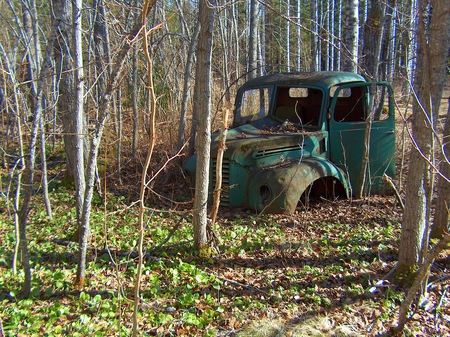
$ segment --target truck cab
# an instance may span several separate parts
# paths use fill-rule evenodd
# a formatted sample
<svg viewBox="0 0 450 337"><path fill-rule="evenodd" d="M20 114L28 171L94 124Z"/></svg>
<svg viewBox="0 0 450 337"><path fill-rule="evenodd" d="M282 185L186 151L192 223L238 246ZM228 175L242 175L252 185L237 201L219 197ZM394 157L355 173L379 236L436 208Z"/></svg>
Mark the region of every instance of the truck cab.
<svg viewBox="0 0 450 337"><path fill-rule="evenodd" d="M392 87L384 82L374 84L367 82L361 75L345 72L309 72L305 73L277 73L249 80L237 91L233 122L227 134L222 168L223 182L220 205L232 207L246 207L269 213L294 213L301 196L349 197L361 186L360 175L364 149L364 138L366 130L366 120L371 113L370 152L367 182L371 193L384 193L383 174L394 177L395 173L395 122ZM218 149L217 134L213 134L211 147L210 186L212 191L215 184L215 166ZM194 182L196 155L187 159L184 167Z"/></svg>

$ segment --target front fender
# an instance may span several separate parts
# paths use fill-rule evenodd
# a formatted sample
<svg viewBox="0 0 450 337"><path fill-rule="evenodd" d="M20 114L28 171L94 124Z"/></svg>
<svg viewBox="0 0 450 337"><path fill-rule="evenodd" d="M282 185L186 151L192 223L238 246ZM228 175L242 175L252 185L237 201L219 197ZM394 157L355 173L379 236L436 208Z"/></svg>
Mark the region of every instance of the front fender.
<svg viewBox="0 0 450 337"><path fill-rule="evenodd" d="M349 184L343 171L327 160L323 158L308 158L292 161L283 164L262 169L255 172L250 178L247 187L249 206L261 211L269 213L288 213L292 214L295 210L299 200L306 188L315 181L321 178L332 177L341 182L348 197L349 194Z"/></svg>

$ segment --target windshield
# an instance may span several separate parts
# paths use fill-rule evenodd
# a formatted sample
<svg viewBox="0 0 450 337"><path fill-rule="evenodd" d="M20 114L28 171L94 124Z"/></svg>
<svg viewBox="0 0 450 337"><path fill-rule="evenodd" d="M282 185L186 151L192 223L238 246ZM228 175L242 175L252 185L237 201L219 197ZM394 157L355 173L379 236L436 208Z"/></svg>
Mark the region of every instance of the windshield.
<svg viewBox="0 0 450 337"><path fill-rule="evenodd" d="M240 102L238 102L235 113L233 124L235 126L240 125L258 120L268 116L269 112L270 102L272 87L267 87L263 88L256 88L250 89L245 91L241 97Z"/></svg>
<svg viewBox="0 0 450 337"><path fill-rule="evenodd" d="M277 89L276 102L274 108L274 116L282 121L288 121L295 124L299 124L305 126L318 126L324 97L322 90L314 87L301 87L279 86Z"/></svg>

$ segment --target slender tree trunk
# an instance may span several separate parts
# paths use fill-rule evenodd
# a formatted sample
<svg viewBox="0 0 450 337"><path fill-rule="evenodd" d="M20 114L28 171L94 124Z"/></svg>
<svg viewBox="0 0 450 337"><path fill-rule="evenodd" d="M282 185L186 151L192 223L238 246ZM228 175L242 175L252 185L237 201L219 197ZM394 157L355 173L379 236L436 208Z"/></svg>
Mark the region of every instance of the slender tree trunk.
<svg viewBox="0 0 450 337"><path fill-rule="evenodd" d="M121 173L122 147L123 125L123 121L122 100L122 91L120 85L117 89L117 139L118 137L117 144L117 169L118 173L119 183L122 184Z"/></svg>
<svg viewBox="0 0 450 337"><path fill-rule="evenodd" d="M291 48L290 44L291 36L290 28L291 6L290 0L286 0L286 15L288 19L289 20L285 20L286 30L286 71L289 72L291 71L291 54L290 50Z"/></svg>
<svg viewBox="0 0 450 337"><path fill-rule="evenodd" d="M433 2L433 19L439 24L431 25L430 34L434 37L433 42L430 48L430 62L433 66L433 79L431 91L433 106L433 115L437 117L439 114L441 99L447 78L448 56L448 47L450 44L450 8L447 1L441 0L437 0ZM436 208L435 212L434 225L432 229L432 237L442 237L445 231L448 231L450 224L450 183L438 175ZM441 174L450 180L450 98L448 99L449 105L443 135L441 151L441 162L439 166Z"/></svg>
<svg viewBox="0 0 450 337"><path fill-rule="evenodd" d="M342 8L343 6L342 1L336 1L338 2L337 6L338 16L337 33L338 43L337 42L338 49L336 55L335 64L335 68L338 70L342 70L342 60L341 55L343 52L342 36L343 16L342 12L343 12Z"/></svg>
<svg viewBox="0 0 450 337"><path fill-rule="evenodd" d="M301 0L297 0L297 6L296 10L297 20L296 19L297 27L297 44L296 48L297 58L297 65L296 70L301 72L302 68L302 52L301 54L302 48L302 25L302 15L301 11L302 9L301 4Z"/></svg>
<svg viewBox="0 0 450 337"><path fill-rule="evenodd" d="M45 130L43 120L45 118L41 118L39 127L40 129L40 142L41 148L40 146L41 161L42 183L43 194L44 198L44 202L46 209L47 215L51 221L52 217L52 210L48 190L48 176L47 172L46 151L45 147L46 143Z"/></svg>
<svg viewBox="0 0 450 337"><path fill-rule="evenodd" d="M132 100L133 114L132 118L133 122L133 139L132 148L133 156L136 157L137 153L139 138L139 107L138 103L139 99L139 92L138 63L138 52L139 50L136 45L133 49L132 64L133 65L132 72Z"/></svg>
<svg viewBox="0 0 450 337"><path fill-rule="evenodd" d="M442 67L436 67L437 64L445 64L447 56L446 48L441 48L442 42L439 29L448 30L448 22L442 27L442 14L448 10L448 6L444 5L445 0L435 0L431 4L419 2L419 32L418 37L419 67L422 71L418 73L416 90L417 98L413 107L413 129L414 145L410 157L409 172L415 172L409 175L407 179L405 209L399 251L399 261L396 275L399 282L409 276L423 260L427 253L428 241L428 228L430 219L431 201L433 190L433 177L429 163L433 163L434 159L433 148L434 137L433 133L437 111L432 107L440 104L436 100L441 98L436 97L436 92L441 92ZM425 26L423 14L429 12L429 4L434 8L429 22L429 26Z"/></svg>
<svg viewBox="0 0 450 337"><path fill-rule="evenodd" d="M60 27L54 47L56 69L57 73L56 76L58 80L56 86L59 96L57 102L57 110L62 123L62 132L64 143L66 158L66 170L64 179L68 182L74 182L76 173L76 158L77 135L74 123L73 124L74 98L73 93L75 89L73 70L72 45L73 35L70 34L71 30L69 24L72 20L72 3L67 0L53 0L52 9L56 19L61 21ZM77 214L82 210L77 207Z"/></svg>
<svg viewBox="0 0 450 337"><path fill-rule="evenodd" d="M359 8L358 3L360 2L357 0L346 0L346 5L345 26L343 46L344 61L343 70L346 71L355 72L358 62L358 47L359 31L358 27L359 23L359 16L358 12Z"/></svg>
<svg viewBox="0 0 450 337"><path fill-rule="evenodd" d="M84 196L84 200L81 217L79 248L77 272L74 284L77 289L82 289L85 283L86 267L86 259L87 243L92 200L96 178L97 163L99 148L106 122L110 115L112 96L118 85L123 72L124 64L123 60L125 60L129 51L133 45L128 41L134 41L141 28L141 23L138 21L130 34L125 38L123 43L111 62L108 73L109 75L106 88L104 94L100 97L98 109L98 117L93 128L90 144L86 175L86 185Z"/></svg>
<svg viewBox="0 0 450 337"><path fill-rule="evenodd" d="M103 0L93 0L94 18L94 40L95 62L98 94L102 95L106 89L106 81L107 75L105 72L111 60L109 48L109 38L107 20L105 9L105 6Z"/></svg>
<svg viewBox="0 0 450 337"><path fill-rule="evenodd" d="M178 134L178 149L180 149L184 146L185 140L186 118L189 100L189 91L191 80L192 67L194 58L195 50L195 45L197 44L198 36L200 29L200 21L196 25L190 41L189 49L185 66L184 78L183 95L182 100L180 122ZM191 129L191 137L195 139L194 135L195 133L194 125ZM190 147L190 152L193 153L194 143L192 140L192 147Z"/></svg>
<svg viewBox="0 0 450 337"><path fill-rule="evenodd" d="M330 43L329 62L329 66L332 71L336 70L335 65L336 56L335 58L336 49L335 47L336 43L335 41L336 33L336 29L335 29L337 5L335 0L330 0L330 2L329 7L330 5L329 22L330 32L329 36Z"/></svg>
<svg viewBox="0 0 450 337"><path fill-rule="evenodd" d="M26 98L29 105L29 111L35 112L36 108L35 106L36 102L36 79L38 72L38 63L40 62L39 47L39 42L34 40L38 37L37 32L37 21L35 3L34 1L23 0L22 3L23 25L23 33L26 40L24 42L27 49L26 58L27 73L25 80L28 85L30 91Z"/></svg>
<svg viewBox="0 0 450 337"><path fill-rule="evenodd" d="M311 8L311 26L312 24L311 33L311 64L310 69L311 71L315 71L319 70L318 59L317 55L318 53L318 26L317 19L318 21L317 9L318 3L317 5L317 0L310 0Z"/></svg>
<svg viewBox="0 0 450 337"><path fill-rule="evenodd" d="M73 110L71 122L73 124L74 140L73 144L75 153L73 155L77 206L77 221L79 229L78 235L81 235L81 216L83 207L85 190L85 174L84 151L84 134L85 130L84 123L84 79L83 56L82 33L82 0L74 0L72 4L73 32L73 45L72 52L74 60L74 95Z"/></svg>
<svg viewBox="0 0 450 337"><path fill-rule="evenodd" d="M226 100L227 106L230 101L230 94L229 90L230 82L230 48L229 31L228 27L230 26L229 23L228 12L225 10L224 17L219 17L219 22L220 40L222 52L222 65L223 83L223 87L222 91L224 92L224 96Z"/></svg>
<svg viewBox="0 0 450 337"><path fill-rule="evenodd" d="M22 133L22 120L19 115L19 90L12 89L13 104L9 104L5 102L5 111L9 114L13 113L17 115L16 119L17 121L17 136L19 145L18 154L19 157L15 165L11 168L10 175L10 181L14 180L14 171L17 170L17 174L15 178L16 182L16 187L14 195L13 212L15 235L15 242L12 261L12 266L13 274L17 275L17 262L20 248L20 220L19 216L22 181L23 171L25 167L24 152L24 143L23 141L24 137ZM5 74L9 74L9 78L14 88L18 88L21 86L17 82L17 78L14 70L1 43L0 44L0 54L3 59L2 65L6 68L4 72ZM11 109L11 105L15 107ZM10 193L6 192L7 196ZM7 128L9 128L8 124Z"/></svg>
<svg viewBox="0 0 450 337"><path fill-rule="evenodd" d="M249 31L249 35L248 58L248 74L247 78L250 79L255 78L257 74L257 40L258 24L257 20L258 8L258 0L250 0Z"/></svg>
<svg viewBox="0 0 450 337"><path fill-rule="evenodd" d="M260 39L260 44L259 42L260 50L259 65L259 69L258 74L261 76L267 74L266 66L266 55L267 51L266 38L266 25L267 21L266 19L267 15L265 6L260 6L261 14L260 35L259 33Z"/></svg>
<svg viewBox="0 0 450 337"><path fill-rule="evenodd" d="M43 70L38 76L39 67L38 65L41 59L38 36L38 27L35 2L27 3L23 3L23 20L26 37L28 38L27 44L28 70L30 85L29 103L33 113L33 122L29 139L29 146L25 156L24 185L23 201L19 213L19 236L22 264L24 272L23 296L28 299L31 289L31 274L30 263L28 253L27 234L28 214L30 210L33 189L36 149L40 124L42 116L42 95L44 88L44 82L46 73L49 68L48 64L44 65ZM45 61L49 62L51 48L48 48Z"/></svg>
<svg viewBox="0 0 450 337"><path fill-rule="evenodd" d="M450 180L450 97L449 99L449 106L443 134L443 140L441 156L442 156L439 168L440 174L441 174L448 179L446 180L439 175L438 177L436 207L435 212L434 223L431 235L432 238L441 238L444 234L444 233L449 231L450 221L450 184L447 180Z"/></svg>
<svg viewBox="0 0 450 337"><path fill-rule="evenodd" d="M39 128L42 116L42 98L47 75L52 65L51 61L52 45L56 38L56 32L58 29L59 20L55 20L51 31L51 35L48 40L47 48L44 57L39 76L36 82L36 93L34 105L35 109L33 113L33 122L29 139L29 146L25 156L24 189L23 201L19 213L20 240L22 264L25 276L23 290L23 296L27 298L30 294L31 288L31 272L28 252L27 237L26 233L28 220L28 214L30 210L33 188L36 150Z"/></svg>
<svg viewBox="0 0 450 337"><path fill-rule="evenodd" d="M214 11L211 7L212 1L201 0L199 3L199 10L201 25L198 50L196 85L199 95L198 105L199 117L198 122L196 182L193 223L194 225L194 243L195 249L199 251L200 255L205 256L210 255L210 248L207 235L207 205L209 180L211 121L211 68L212 46L212 37L214 17Z"/></svg>

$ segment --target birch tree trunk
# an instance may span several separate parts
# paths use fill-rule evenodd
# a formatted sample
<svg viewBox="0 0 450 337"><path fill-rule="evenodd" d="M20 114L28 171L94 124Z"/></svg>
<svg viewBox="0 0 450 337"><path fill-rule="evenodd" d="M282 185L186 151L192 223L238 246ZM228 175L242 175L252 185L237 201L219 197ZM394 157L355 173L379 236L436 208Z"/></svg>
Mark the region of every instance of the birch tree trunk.
<svg viewBox="0 0 450 337"><path fill-rule="evenodd" d="M301 0L297 0L297 6L296 10L297 20L296 19L297 27L297 45L295 49L297 54L297 65L296 70L301 72L302 68L302 46L301 48L302 42L302 15L301 11L302 9L301 4Z"/></svg>
<svg viewBox="0 0 450 337"><path fill-rule="evenodd" d="M210 255L211 253L207 235L207 208L209 179L211 122L211 68L212 46L212 40L214 17L214 10L211 6L213 2L205 0L199 0L199 12L201 25L198 48L197 61L196 85L198 94L198 110L199 114L197 132L197 156L195 193L193 218L194 232L194 243L195 249L199 251L200 255L205 257Z"/></svg>
<svg viewBox="0 0 450 337"><path fill-rule="evenodd" d="M343 65L343 70L346 71L355 72L357 68L358 52L358 47L359 31L358 27L359 23L359 13L358 0L346 0L345 25L344 35L343 40L343 52L344 56Z"/></svg>
<svg viewBox="0 0 450 337"><path fill-rule="evenodd" d="M260 7L261 13L261 17L260 32L259 37L260 35L260 44L259 42L260 48L259 64L260 70L259 68L258 74L261 76L267 74L266 65L266 54L267 50L266 49L267 45L266 40L266 16L267 18L266 8L263 6Z"/></svg>
<svg viewBox="0 0 450 337"><path fill-rule="evenodd" d="M311 10L311 26L312 24L311 31L311 60L310 71L317 71L319 70L318 59L318 41L317 43L318 37L318 26L317 19L318 21L317 9L318 3L317 5L317 0L310 0Z"/></svg>
<svg viewBox="0 0 450 337"><path fill-rule="evenodd" d="M286 71L289 72L291 71L291 55L290 48L291 50L290 43L290 34L291 36L290 29L290 19L291 13L290 15L291 7L290 0L286 0L286 15L288 19L289 20L285 20L286 28L286 38L285 36L286 42Z"/></svg>
<svg viewBox="0 0 450 337"><path fill-rule="evenodd" d="M85 175L84 152L84 134L85 130L84 123L84 79L83 56L82 33L82 8L83 4L82 0L76 0L72 2L73 34L73 44L72 51L74 62L74 90L73 111L71 114L71 122L73 126L73 139L74 153L71 155L74 160L74 174L76 195L77 219L79 230L78 234L81 236L81 216L83 207L85 190Z"/></svg>

